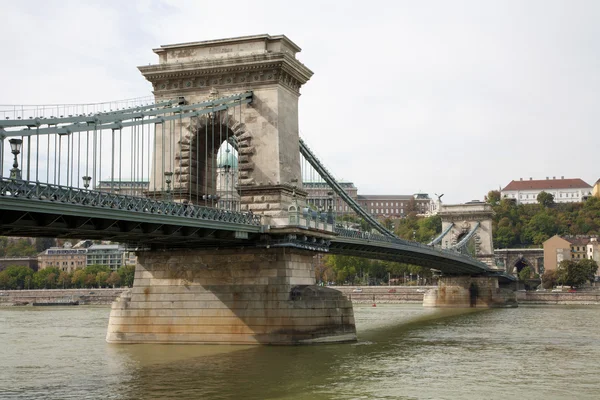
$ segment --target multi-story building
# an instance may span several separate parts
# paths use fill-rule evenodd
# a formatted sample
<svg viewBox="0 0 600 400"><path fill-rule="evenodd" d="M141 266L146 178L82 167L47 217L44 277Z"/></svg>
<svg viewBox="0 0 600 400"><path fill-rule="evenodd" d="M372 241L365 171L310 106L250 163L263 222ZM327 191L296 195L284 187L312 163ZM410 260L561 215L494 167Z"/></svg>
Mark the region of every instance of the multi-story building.
<svg viewBox="0 0 600 400"><path fill-rule="evenodd" d="M330 187L326 182L303 182L303 190L308 191L307 201L308 205L320 210L327 210L330 206L337 215L354 214L354 213L350 208ZM339 185L343 188L347 195L355 201L358 199L357 188L352 182L339 182Z"/></svg>
<svg viewBox="0 0 600 400"><path fill-rule="evenodd" d="M124 264L124 258L125 248L124 248L117 244L104 244L96 245L98 244L88 247L86 255L87 255L86 262L87 266L94 265L101 265L108 266L111 270L115 271Z"/></svg>
<svg viewBox="0 0 600 400"><path fill-rule="evenodd" d="M600 179L598 179L594 185L592 192L592 196L600 198Z"/></svg>
<svg viewBox="0 0 600 400"><path fill-rule="evenodd" d="M543 242L544 256L544 264L546 271L552 270L556 270L561 261L566 260L572 260L591 259L596 261L600 267L600 246L597 237L577 235L578 236L560 236L556 235ZM600 275L600 270L597 274Z"/></svg>
<svg viewBox="0 0 600 400"><path fill-rule="evenodd" d="M31 268L34 272L38 270L38 259L35 255L34 257L0 257L0 272L8 267L18 266L17 267L23 266Z"/></svg>
<svg viewBox="0 0 600 400"><path fill-rule="evenodd" d="M538 194L543 191L554 196L554 201L558 203L581 202L592 195L592 186L578 178L565 180L563 176L559 179L546 177L546 180L534 180L530 177L528 181L522 178L518 181L512 180L501 192L501 197L515 200L517 204L531 204L536 203Z"/></svg>
<svg viewBox="0 0 600 400"><path fill-rule="evenodd" d="M101 180L94 187L95 190L121 194L123 195L136 196L140 197L145 196L148 190L149 186L149 181L115 180Z"/></svg>
<svg viewBox="0 0 600 400"><path fill-rule="evenodd" d="M411 212L415 212L418 214L426 215L431 213L432 205L432 201L427 194L420 193L413 195L358 195L358 201L361 207L376 217L387 218L402 218L406 216Z"/></svg>
<svg viewBox="0 0 600 400"><path fill-rule="evenodd" d="M73 248L70 242L66 242L63 247L51 247L38 255L38 261L39 269L44 269L48 267L56 267L63 271L70 273L71 272L78 268L84 268L86 265L86 248Z"/></svg>
<svg viewBox="0 0 600 400"><path fill-rule="evenodd" d="M341 182L340 185L348 195L350 197L359 204L361 208L378 218L401 218L407 215L412 211L422 214L427 215L432 213L434 204L428 194L422 193L411 195L359 195L357 187L352 182ZM331 206L333 210L337 215L354 214L353 210L336 194L332 190L326 182L303 182L303 189L308 192L307 203L317 209L327 210Z"/></svg>

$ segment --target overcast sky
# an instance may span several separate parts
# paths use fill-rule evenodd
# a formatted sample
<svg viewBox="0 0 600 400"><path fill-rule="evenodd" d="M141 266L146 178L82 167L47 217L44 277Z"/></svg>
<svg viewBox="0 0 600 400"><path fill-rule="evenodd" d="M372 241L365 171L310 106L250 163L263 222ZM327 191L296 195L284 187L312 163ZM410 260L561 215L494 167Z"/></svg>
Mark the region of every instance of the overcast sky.
<svg viewBox="0 0 600 400"><path fill-rule="evenodd" d="M174 1L165 0L113 1L18 1L0 0L2 21L0 25L1 73L0 104L90 103L151 95L151 87L135 67L159 61L151 49L167 44L259 34L286 35L303 49L297 56L315 75L300 91L300 129L303 137L336 177L355 183L361 194L445 193L444 203L456 203L483 198L488 191L508 184L511 180L552 177L581 178L592 185L600 176L600 1L509 1L325 1Z"/></svg>

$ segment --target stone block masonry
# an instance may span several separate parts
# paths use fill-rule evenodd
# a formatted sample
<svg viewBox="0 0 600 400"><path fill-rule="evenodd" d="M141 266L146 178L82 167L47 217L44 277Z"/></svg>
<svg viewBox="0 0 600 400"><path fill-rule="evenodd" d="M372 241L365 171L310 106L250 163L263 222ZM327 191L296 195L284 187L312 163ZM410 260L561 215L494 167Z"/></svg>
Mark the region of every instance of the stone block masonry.
<svg viewBox="0 0 600 400"><path fill-rule="evenodd" d="M311 252L287 248L190 250L139 252L134 287L113 303L106 341L113 343L190 343L235 344L297 344L325 342L343 342L357 340L352 303L340 291L314 285L315 281Z"/></svg>
<svg viewBox="0 0 600 400"><path fill-rule="evenodd" d="M517 303L515 294L512 290L499 288L498 282L498 278L489 277L450 276L448 277L441 277L438 282L438 288L429 290L424 296L423 303L424 307L470 307L483 308L506 307L517 307Z"/></svg>

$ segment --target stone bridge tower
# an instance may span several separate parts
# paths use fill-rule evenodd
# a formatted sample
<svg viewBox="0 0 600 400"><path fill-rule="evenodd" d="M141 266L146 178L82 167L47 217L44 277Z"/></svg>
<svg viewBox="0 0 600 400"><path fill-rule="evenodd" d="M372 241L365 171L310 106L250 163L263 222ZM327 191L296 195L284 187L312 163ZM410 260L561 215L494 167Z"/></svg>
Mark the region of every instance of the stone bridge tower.
<svg viewBox="0 0 600 400"><path fill-rule="evenodd" d="M313 258L315 251L331 237L331 226L300 226L299 215L293 221L291 212L304 202L306 194L301 187L298 117L299 89L313 73L294 57L301 49L284 36L259 35L238 38L161 46L153 51L159 55L160 64L140 67L142 74L152 83L157 102L182 97L190 104L249 91L253 91L253 102L207 116L175 120L158 125L149 194L159 196L163 179L172 177L173 199L201 198L216 191L216 157L224 135L206 134L209 126L219 125L227 127L225 136L234 137L238 149L239 191L242 211L252 211L263 216L264 236L278 235L286 241L253 243L238 247L219 246L195 248L139 251L133 288L113 304L106 341L118 343L254 343L287 344L354 341L356 336L352 304L341 292L316 285Z"/></svg>
<svg viewBox="0 0 600 400"><path fill-rule="evenodd" d="M299 148L298 105L300 87L308 81L313 73L295 58L300 48L285 36L257 35L253 36L161 46L153 51L159 56L159 64L140 67L140 71L152 84L157 102L182 97L190 104L249 91L253 91L253 100L251 104L241 106L217 116L228 131L213 141L222 141L225 135L235 136L238 148L239 188L241 195L241 209L263 215L265 223L271 225L285 225L288 220L287 212L292 200L293 185L300 185L301 175ZM201 118L193 123L187 122L167 124L156 138L156 154L152 171L159 171L151 178L150 193L159 193L164 177L160 167L167 164L173 174L173 193L175 201L191 196L200 197L214 191L216 184L211 177L216 175L212 169L215 164L212 159L222 142L207 143L204 133L208 118ZM194 168L186 162L190 159L207 164L206 168ZM299 187L294 193L302 200L307 196ZM179 138L183 131L183 141ZM203 153L199 157L194 152ZM206 152L209 158L204 160Z"/></svg>
<svg viewBox="0 0 600 400"><path fill-rule="evenodd" d="M442 232L447 232L440 242L441 247L446 248L450 248L457 245L470 232L475 229L474 235L467 245L477 258L491 266L495 266L494 259L494 251L492 233L492 223L493 211L491 205L481 202L473 202L471 203L452 205L442 205L441 210L439 214L442 220Z"/></svg>

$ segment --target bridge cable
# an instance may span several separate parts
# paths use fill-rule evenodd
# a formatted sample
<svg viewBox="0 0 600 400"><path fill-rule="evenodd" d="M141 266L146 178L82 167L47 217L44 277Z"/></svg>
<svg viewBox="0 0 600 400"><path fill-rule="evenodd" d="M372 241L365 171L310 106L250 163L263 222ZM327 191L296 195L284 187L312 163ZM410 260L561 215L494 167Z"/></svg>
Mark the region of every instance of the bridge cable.
<svg viewBox="0 0 600 400"><path fill-rule="evenodd" d="M442 233L426 245L431 246L438 244L443 238L451 229L454 225L453 221Z"/></svg>
<svg viewBox="0 0 600 400"><path fill-rule="evenodd" d="M299 141L301 153L311 165L328 184L356 213L364 219L375 229L388 238L397 239L397 236L391 232L382 225L349 196L333 177L321 163L304 142L301 138Z"/></svg>

